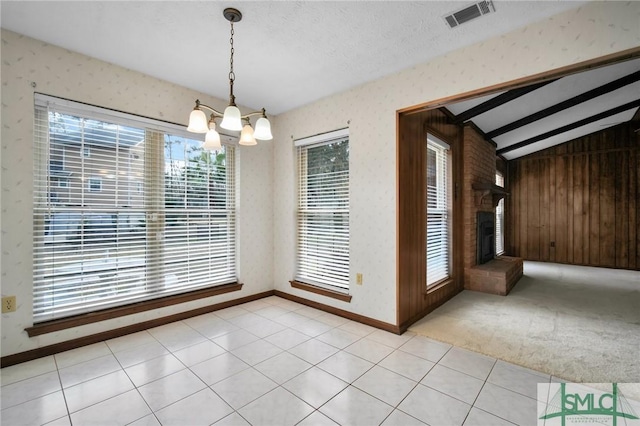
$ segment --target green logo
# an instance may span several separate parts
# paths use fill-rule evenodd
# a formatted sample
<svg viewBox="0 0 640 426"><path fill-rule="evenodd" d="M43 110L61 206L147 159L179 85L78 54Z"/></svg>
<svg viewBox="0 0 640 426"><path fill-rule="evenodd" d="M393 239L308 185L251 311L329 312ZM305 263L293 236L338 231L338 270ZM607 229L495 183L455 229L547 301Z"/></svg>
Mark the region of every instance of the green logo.
<svg viewBox="0 0 640 426"><path fill-rule="evenodd" d="M639 418L625 397L619 389L617 383L613 383L611 393L595 390L591 391L585 390L581 384L561 383L558 389L551 398L551 391L547 392L550 399L544 398L548 401L543 415L538 418L542 420L559 419L561 426L566 426L568 417L571 424L610 424L617 426L619 419L639 420ZM624 420L621 424L631 424ZM538 421L538 424L550 424Z"/></svg>

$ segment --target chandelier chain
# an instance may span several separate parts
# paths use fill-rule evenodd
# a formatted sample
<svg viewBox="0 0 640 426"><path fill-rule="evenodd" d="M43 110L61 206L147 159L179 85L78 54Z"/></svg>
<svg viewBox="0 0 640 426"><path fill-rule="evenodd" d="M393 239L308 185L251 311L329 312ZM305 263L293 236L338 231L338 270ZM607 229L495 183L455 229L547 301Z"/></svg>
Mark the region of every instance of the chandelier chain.
<svg viewBox="0 0 640 426"><path fill-rule="evenodd" d="M234 35L234 31L233 22L231 22L231 26L230 49L230 68L229 77L231 84L235 80L234 67L233 68L234 63L233 59L234 53L234 41L233 37Z"/></svg>
<svg viewBox="0 0 640 426"><path fill-rule="evenodd" d="M229 103L223 112L207 105L201 104L199 100L195 100L195 106L189 117L188 131L198 133L206 133L203 149L209 151L219 150L221 146L220 135L216 130L216 118L222 118L219 127L231 131L241 131L239 145L256 145L256 139L263 140L272 140L271 125L267 117L265 109L248 113L243 115L235 103L234 86L235 75L234 70L234 23L239 22L242 18L241 12L234 8L225 8L223 13L224 18L230 22L230 29L229 90ZM254 116L260 116L255 123L255 132L249 118ZM209 121L203 109L211 112Z"/></svg>

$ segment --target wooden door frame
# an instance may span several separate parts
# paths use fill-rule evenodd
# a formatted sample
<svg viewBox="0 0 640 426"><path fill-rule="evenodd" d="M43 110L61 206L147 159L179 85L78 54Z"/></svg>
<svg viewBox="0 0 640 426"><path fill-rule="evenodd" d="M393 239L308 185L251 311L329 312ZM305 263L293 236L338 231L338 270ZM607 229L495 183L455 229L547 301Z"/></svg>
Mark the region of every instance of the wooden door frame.
<svg viewBox="0 0 640 426"><path fill-rule="evenodd" d="M421 238L421 228L426 228L426 215L418 213L418 208L423 196L407 197L407 191L422 191L419 182L425 174L419 170L423 165L420 140L424 142L426 154L426 137L428 112L453 103L563 77L572 74L640 57L640 46L609 55L498 84L470 91L401 109L396 111L396 276L396 323L402 334L412 324L454 296L463 289L464 274L463 255L461 251L454 252L452 268L453 285L449 285L435 297L430 296L426 289L426 248L421 250L417 241ZM453 200L454 215L452 245L458 248L463 248L463 215L461 197ZM463 154L462 131L453 147L454 177L454 191L460 191L464 171L462 165Z"/></svg>

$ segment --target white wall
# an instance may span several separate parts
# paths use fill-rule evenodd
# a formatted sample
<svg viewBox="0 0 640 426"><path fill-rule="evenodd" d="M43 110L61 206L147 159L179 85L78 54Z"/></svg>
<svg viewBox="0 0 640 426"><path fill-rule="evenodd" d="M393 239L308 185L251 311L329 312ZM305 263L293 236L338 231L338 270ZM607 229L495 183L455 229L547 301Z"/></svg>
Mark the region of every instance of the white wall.
<svg viewBox="0 0 640 426"><path fill-rule="evenodd" d="M185 124L195 98L222 108L225 102L147 76L2 30L2 240L1 279L2 295L17 295L18 312L2 315L2 356L6 355L267 290L273 288L393 324L396 320L396 110L595 58L627 49L640 46L640 3L636 2L593 3L500 37L450 53L429 62L284 114L273 120L276 140L250 149L241 149L239 240L240 278L245 284L243 291L80 327L29 339L23 329L31 325L32 222L32 151L33 91ZM295 157L291 137L299 138L345 126L350 119L351 138L351 291L354 300L349 304L291 288L287 282L295 276ZM355 286L355 272L364 273L364 286Z"/></svg>
<svg viewBox="0 0 640 426"><path fill-rule="evenodd" d="M151 77L34 40L2 29L2 221L1 296L17 295L17 312L2 315L2 356L8 355L99 332L273 289L272 176L272 142L260 142L258 147L240 148L238 227L239 280L244 284L242 291L200 300L35 337L29 339L24 329L32 325L32 181L33 170L32 141L35 91L185 125L196 98L204 103L222 109L226 102Z"/></svg>
<svg viewBox="0 0 640 426"><path fill-rule="evenodd" d="M278 116L279 141L274 146L274 200L275 253L274 276L276 289L390 323L396 324L396 169L395 154L397 110L513 80L640 46L640 2L600 2L588 4L500 37L455 51L426 63ZM350 235L351 303L341 302L293 288L288 284L295 272L295 157L291 137L299 138L343 127L350 119ZM355 285L356 272L364 273L364 285Z"/></svg>

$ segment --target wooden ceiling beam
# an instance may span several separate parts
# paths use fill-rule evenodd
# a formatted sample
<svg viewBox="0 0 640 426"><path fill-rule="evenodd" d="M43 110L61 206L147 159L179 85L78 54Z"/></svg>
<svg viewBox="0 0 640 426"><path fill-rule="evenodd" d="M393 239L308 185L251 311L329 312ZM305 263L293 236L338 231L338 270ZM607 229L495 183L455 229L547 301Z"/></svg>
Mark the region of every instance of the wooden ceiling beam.
<svg viewBox="0 0 640 426"><path fill-rule="evenodd" d="M454 121L455 124L460 124L476 116L502 105L524 95L540 88L557 80L558 79L551 79L553 80L546 81L515 89L510 90L484 102L457 115Z"/></svg>
<svg viewBox="0 0 640 426"><path fill-rule="evenodd" d="M526 146L575 129L591 123L611 116L640 106L640 99L639 99L611 109L575 122L547 132L497 150L497 155L502 155L507 152L522 148Z"/></svg>
<svg viewBox="0 0 640 426"><path fill-rule="evenodd" d="M590 100L636 82L640 80L640 71L628 75L598 87L534 113L513 122L491 131L486 134L488 138L492 139L536 121L540 120L559 112Z"/></svg>

